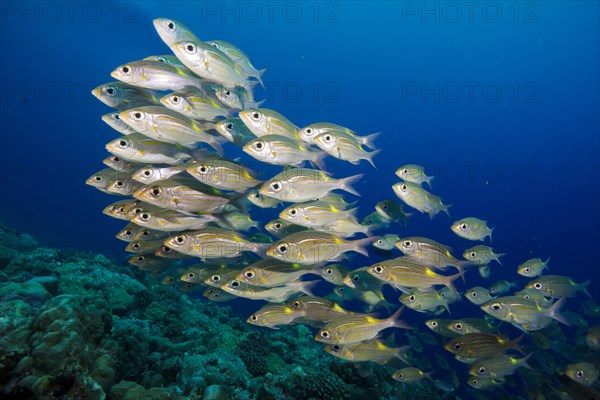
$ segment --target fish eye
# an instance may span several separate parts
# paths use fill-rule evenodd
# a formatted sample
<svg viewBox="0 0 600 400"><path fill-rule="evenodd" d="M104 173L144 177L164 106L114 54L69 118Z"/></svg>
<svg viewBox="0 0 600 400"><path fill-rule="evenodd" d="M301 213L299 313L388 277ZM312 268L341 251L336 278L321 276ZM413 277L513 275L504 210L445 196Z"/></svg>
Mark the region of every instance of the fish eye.
<svg viewBox="0 0 600 400"><path fill-rule="evenodd" d="M227 98L228 97L231 96L232 92L229 90L227 90L223 92Z"/></svg>
<svg viewBox="0 0 600 400"><path fill-rule="evenodd" d="M477 379L472 379L474 380L471 380L472 385L473 384L477 384L478 383Z"/></svg>
<svg viewBox="0 0 600 400"><path fill-rule="evenodd" d="M497 311L498 311L502 308L501 307L498 303L495 303L491 306L492 310Z"/></svg>
<svg viewBox="0 0 600 400"><path fill-rule="evenodd" d="M339 345L335 344L330 348L335 352L337 352L342 348Z"/></svg>
<svg viewBox="0 0 600 400"><path fill-rule="evenodd" d="M253 315L250 316L250 319L253 321L257 321L258 317L257 316L253 314Z"/></svg>
<svg viewBox="0 0 600 400"><path fill-rule="evenodd" d="M388 208L387 204L384 204L382 207L382 209L387 210Z"/></svg>
<svg viewBox="0 0 600 400"><path fill-rule="evenodd" d="M271 189L272 189L277 192L279 192L281 190L282 186L280 182L276 181L270 184Z"/></svg>
<svg viewBox="0 0 600 400"><path fill-rule="evenodd" d="M307 128L305 132L306 132L306 134L310 136L310 134L311 136L313 132L312 128Z"/></svg>
<svg viewBox="0 0 600 400"><path fill-rule="evenodd" d="M523 270L526 272L530 272L530 268L528 267L527 267Z"/></svg>
<svg viewBox="0 0 600 400"><path fill-rule="evenodd" d="M383 242L380 238L379 241L378 239L376 243L381 245L382 243L383 245Z"/></svg>
<svg viewBox="0 0 600 400"><path fill-rule="evenodd" d="M162 192L162 188L160 187L155 187L150 190L151 195L155 196L159 196Z"/></svg>
<svg viewBox="0 0 600 400"><path fill-rule="evenodd" d="M250 278L250 279L254 277L254 272L250 270L248 271L246 271L244 275L246 278Z"/></svg>
<svg viewBox="0 0 600 400"><path fill-rule="evenodd" d="M132 248L136 250L140 248L141 246L140 244L136 242L137 243L133 243L132 246Z"/></svg>
<svg viewBox="0 0 600 400"><path fill-rule="evenodd" d="M136 215L143 211L143 209L139 207L135 208L132 211L133 214Z"/></svg>
<svg viewBox="0 0 600 400"><path fill-rule="evenodd" d="M179 244L183 244L186 240L186 236L184 235L178 235L175 237L175 241Z"/></svg>
<svg viewBox="0 0 600 400"><path fill-rule="evenodd" d="M123 139L122 139L117 142L118 146L124 149L128 147L129 145L128 141Z"/></svg>
<svg viewBox="0 0 600 400"><path fill-rule="evenodd" d="M293 216L297 214L297 210L296 209L292 209L288 212L291 213L289 214Z"/></svg>
<svg viewBox="0 0 600 400"><path fill-rule="evenodd" d="M208 167L204 165L203 165L199 167L198 170L200 173L204 174L208 172Z"/></svg>
<svg viewBox="0 0 600 400"><path fill-rule="evenodd" d="M357 274L355 274L354 276L353 274L352 281L357 282L360 280L360 276Z"/></svg>
<svg viewBox="0 0 600 400"><path fill-rule="evenodd" d="M124 230L124 235L128 236L132 235L132 231L128 230L126 230L125 232Z"/></svg>
<svg viewBox="0 0 600 400"><path fill-rule="evenodd" d="M149 177L147 176L151 176L152 173L151 170L147 169L143 170L142 173L143 175Z"/></svg>
<svg viewBox="0 0 600 400"><path fill-rule="evenodd" d="M433 327L437 327L438 324L437 321L431 321L430 325Z"/></svg>
<svg viewBox="0 0 600 400"><path fill-rule="evenodd" d="M187 277L191 279L192 277L193 279L195 275L196 274L192 272L190 273L189 274L188 272Z"/></svg>
<svg viewBox="0 0 600 400"><path fill-rule="evenodd" d="M292 304L293 307L295 308L299 308L301 305L302 304L298 301L294 301Z"/></svg>
<svg viewBox="0 0 600 400"><path fill-rule="evenodd" d="M326 339L327 338L330 336L329 332L326 330L322 330L320 333L320 335L321 337Z"/></svg>
<svg viewBox="0 0 600 400"><path fill-rule="evenodd" d="M237 280L233 280L232 282L231 280L231 287L234 287L235 288L239 286L240 284Z"/></svg>
<svg viewBox="0 0 600 400"><path fill-rule="evenodd" d="M539 290L542 289L543 285L539 282L535 282L533 286L534 288Z"/></svg>
<svg viewBox="0 0 600 400"><path fill-rule="evenodd" d="M121 68L121 71L126 74L130 74L129 73L131 70L132 69L128 66L125 66Z"/></svg>
<svg viewBox="0 0 600 400"><path fill-rule="evenodd" d="M122 180L118 180L116 181L115 182L115 186L120 188L124 186L124 182Z"/></svg>
<svg viewBox="0 0 600 400"><path fill-rule="evenodd" d="M280 223L276 223L275 225L274 223L274 228L276 229L280 229L282 228L282 224Z"/></svg>
<svg viewBox="0 0 600 400"><path fill-rule="evenodd" d="M462 330L462 325L461 323L457 323L456 325L455 323L455 328L458 330Z"/></svg>
<svg viewBox="0 0 600 400"><path fill-rule="evenodd" d="M331 142L333 138L332 137L331 135L325 135L324 137L324 141L327 143Z"/></svg>
<svg viewBox="0 0 600 400"><path fill-rule="evenodd" d="M460 350L462 349L462 345L458 343L457 343L453 345L453 349L456 350Z"/></svg>
<svg viewBox="0 0 600 400"><path fill-rule="evenodd" d="M379 274L383 272L383 267L379 265L378 265L374 267L374 272L378 273Z"/></svg>
<svg viewBox="0 0 600 400"><path fill-rule="evenodd" d="M221 279L220 275L212 275L211 278L212 281L215 282L219 282Z"/></svg>
<svg viewBox="0 0 600 400"><path fill-rule="evenodd" d="M471 293L471 297L477 297L478 293L475 291L474 291Z"/></svg>
<svg viewBox="0 0 600 400"><path fill-rule="evenodd" d="M177 104L178 104L180 100L179 96L172 96L171 99L172 103Z"/></svg>
<svg viewBox="0 0 600 400"><path fill-rule="evenodd" d="M460 230L465 230L467 229L467 225L468 224L464 223L459 226Z"/></svg>
<svg viewBox="0 0 600 400"><path fill-rule="evenodd" d="M94 177L94 180L98 182L101 182L103 180L102 176L98 175Z"/></svg>
<svg viewBox="0 0 600 400"><path fill-rule="evenodd" d="M408 298L408 299L410 302L414 302L416 299L415 295L410 295Z"/></svg>
<svg viewBox="0 0 600 400"><path fill-rule="evenodd" d="M277 251L282 254L286 253L288 251L289 247L287 244L283 243L277 247Z"/></svg>
<svg viewBox="0 0 600 400"><path fill-rule="evenodd" d="M402 172L405 174L408 174L409 171L407 171L409 170L405 168Z"/></svg>
<svg viewBox="0 0 600 400"><path fill-rule="evenodd" d="M476 252L471 252L470 255L471 259L472 258L476 257Z"/></svg>
<svg viewBox="0 0 600 400"><path fill-rule="evenodd" d="M162 249L163 252L165 253L169 253L173 250L171 248L167 246L163 246Z"/></svg>
<svg viewBox="0 0 600 400"><path fill-rule="evenodd" d="M228 130L232 130L234 126L234 124L230 122L226 124L226 129Z"/></svg>
<svg viewBox="0 0 600 400"><path fill-rule="evenodd" d="M402 379L403 378L403 374L401 373L397 373L397 378Z"/></svg>
<svg viewBox="0 0 600 400"><path fill-rule="evenodd" d="M404 246L407 247L411 247L412 245L412 241L407 241L409 240L405 241L404 242Z"/></svg>
<svg viewBox="0 0 600 400"><path fill-rule="evenodd" d="M258 120L260 119L260 115L262 115L258 112L253 112L251 115L251 116L254 120Z"/></svg>
<svg viewBox="0 0 600 400"><path fill-rule="evenodd" d="M168 21L167 24L168 29L173 30L174 30L175 26L173 22L172 21Z"/></svg>
<svg viewBox="0 0 600 400"><path fill-rule="evenodd" d="M121 161L119 157L118 157L115 156L111 158L113 162L119 162ZM114 118L119 119L118 115L118 114L114 116L116 117Z"/></svg>
<svg viewBox="0 0 600 400"><path fill-rule="evenodd" d="M115 94L116 90L112 87L108 87L106 91L110 96L111 94L111 96Z"/></svg>
<svg viewBox="0 0 600 400"><path fill-rule="evenodd" d="M136 262L143 262L145 258L144 256L138 256L136 260L138 261Z"/></svg>
<svg viewBox="0 0 600 400"><path fill-rule="evenodd" d="M578 370L575 375L579 378L581 378L585 375L584 374L583 370Z"/></svg>
<svg viewBox="0 0 600 400"><path fill-rule="evenodd" d="M480 367L478 371L480 375L481 374L485 374L486 370L486 368L484 367Z"/></svg>
<svg viewBox="0 0 600 400"><path fill-rule="evenodd" d="M184 47L187 52L191 54L192 54L196 53L197 49L196 45L192 43L187 43Z"/></svg>
<svg viewBox="0 0 600 400"><path fill-rule="evenodd" d="M406 191L408 187L406 184L402 184L400 188L402 191Z"/></svg>
<svg viewBox="0 0 600 400"><path fill-rule="evenodd" d="M137 120L141 120L143 118L143 114L142 113L138 111L133 113L133 117Z"/></svg>
<svg viewBox="0 0 600 400"><path fill-rule="evenodd" d="M333 270L330 268L329 268L324 272L327 272L325 273L329 275L333 274Z"/></svg>

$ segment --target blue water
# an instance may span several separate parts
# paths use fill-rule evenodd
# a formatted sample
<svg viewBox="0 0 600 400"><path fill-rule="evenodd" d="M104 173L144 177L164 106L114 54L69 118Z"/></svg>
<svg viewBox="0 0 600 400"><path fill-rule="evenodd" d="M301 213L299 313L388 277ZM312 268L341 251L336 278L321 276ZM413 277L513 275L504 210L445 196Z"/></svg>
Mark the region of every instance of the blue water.
<svg viewBox="0 0 600 400"><path fill-rule="evenodd" d="M454 247L459 255L469 245L449 231L450 222L466 216L478 216L494 227L493 248L506 254L503 267L494 265L492 279L516 279L516 265L531 257L551 258L551 272L571 276L578 282L591 279L590 293L599 292L600 241L599 10L597 1L507 2L482 2L470 12L468 6L441 2L278 2L273 10L267 3L221 2L145 2L79 3L71 10L62 3L1 3L1 65L0 222L31 233L48 246L73 247L124 257L123 244L113 236L124 224L100 214L103 207L116 199L83 184L87 177L103 167L104 145L117 136L99 117L110 110L91 96L90 89L112 79L109 74L119 64L155 54L170 54L152 27L152 19L165 16L185 22L202 40L221 39L233 42L249 54L257 68L266 68L267 107L275 109L300 126L322 121L336 122L363 134L383 132L376 145L383 150L375 159L376 170L366 163L357 166L327 158L327 169L339 177L363 172L365 179L359 183L361 216L368 215L379 200L396 198L391 188L395 169L405 163L421 163L435 178L433 192L453 205L450 218L440 213L432 222L427 215L416 213L402 234L428 236ZM356 265L368 265L369 259L356 257ZM241 153L228 144L227 155ZM474 273L470 284L479 282Z"/></svg>

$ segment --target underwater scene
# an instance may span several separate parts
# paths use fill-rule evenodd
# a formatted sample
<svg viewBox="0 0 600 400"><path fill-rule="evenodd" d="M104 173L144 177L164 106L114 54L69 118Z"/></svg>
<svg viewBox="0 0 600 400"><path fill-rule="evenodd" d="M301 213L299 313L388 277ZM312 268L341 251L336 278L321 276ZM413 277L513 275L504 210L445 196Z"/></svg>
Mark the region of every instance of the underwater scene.
<svg viewBox="0 0 600 400"><path fill-rule="evenodd" d="M0 399L189 400L600 399L600 1L9 1L0 2Z"/></svg>

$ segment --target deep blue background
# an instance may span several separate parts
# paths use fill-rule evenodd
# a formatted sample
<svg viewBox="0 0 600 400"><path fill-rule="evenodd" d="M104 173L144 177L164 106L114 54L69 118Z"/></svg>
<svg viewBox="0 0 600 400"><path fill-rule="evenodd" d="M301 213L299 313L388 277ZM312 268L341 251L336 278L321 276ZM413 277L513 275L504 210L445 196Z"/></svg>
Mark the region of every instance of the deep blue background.
<svg viewBox="0 0 600 400"><path fill-rule="evenodd" d="M384 151L375 159L377 171L366 163L356 166L327 159L328 167L337 176L366 173L359 186L362 216L368 214L377 201L393 197L394 170L403 163L420 163L436 176L433 192L452 204L452 221L467 216L479 216L495 226L493 246L497 251L510 253L503 259L504 267L495 266L493 278L515 279L516 265L530 257L551 257L550 272L571 275L578 281L593 279L592 292L600 290L599 146L598 3L593 1L513 3L482 3L470 17L466 7L457 18L455 9L433 2L426 5L434 14L422 13L421 2L280 2L271 16L265 3L226 3L233 13L223 14L222 2L170 2L78 3L71 16L62 3L27 3L27 13L20 2L3 2L0 18L1 116L0 222L30 232L46 245L71 246L121 256L123 243L113 238L123 224L101 214L102 208L115 199L85 185L84 180L103 165L99 162L107 155L103 146L117 136L99 118L110 110L88 94L95 85L111 80L109 72L120 64L154 54L170 54L153 29L152 18L172 17L191 27L201 39L230 40L249 54L258 68L269 68L265 80L270 90L266 107L277 109L300 126L319 121L337 122L364 134L383 131L376 144ZM425 235L453 246L459 255L472 244L460 239L448 230L451 220L441 214L432 221L418 212L401 235ZM368 264L367 259L356 257L357 264Z"/></svg>

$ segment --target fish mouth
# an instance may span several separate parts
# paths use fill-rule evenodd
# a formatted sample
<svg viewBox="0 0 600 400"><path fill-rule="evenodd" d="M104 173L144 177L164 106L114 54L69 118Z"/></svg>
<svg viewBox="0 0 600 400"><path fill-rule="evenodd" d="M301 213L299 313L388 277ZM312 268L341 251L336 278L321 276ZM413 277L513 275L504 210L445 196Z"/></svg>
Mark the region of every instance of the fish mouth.
<svg viewBox="0 0 600 400"><path fill-rule="evenodd" d="M99 88L94 88L91 92L93 96L100 100L101 98L101 92Z"/></svg>

